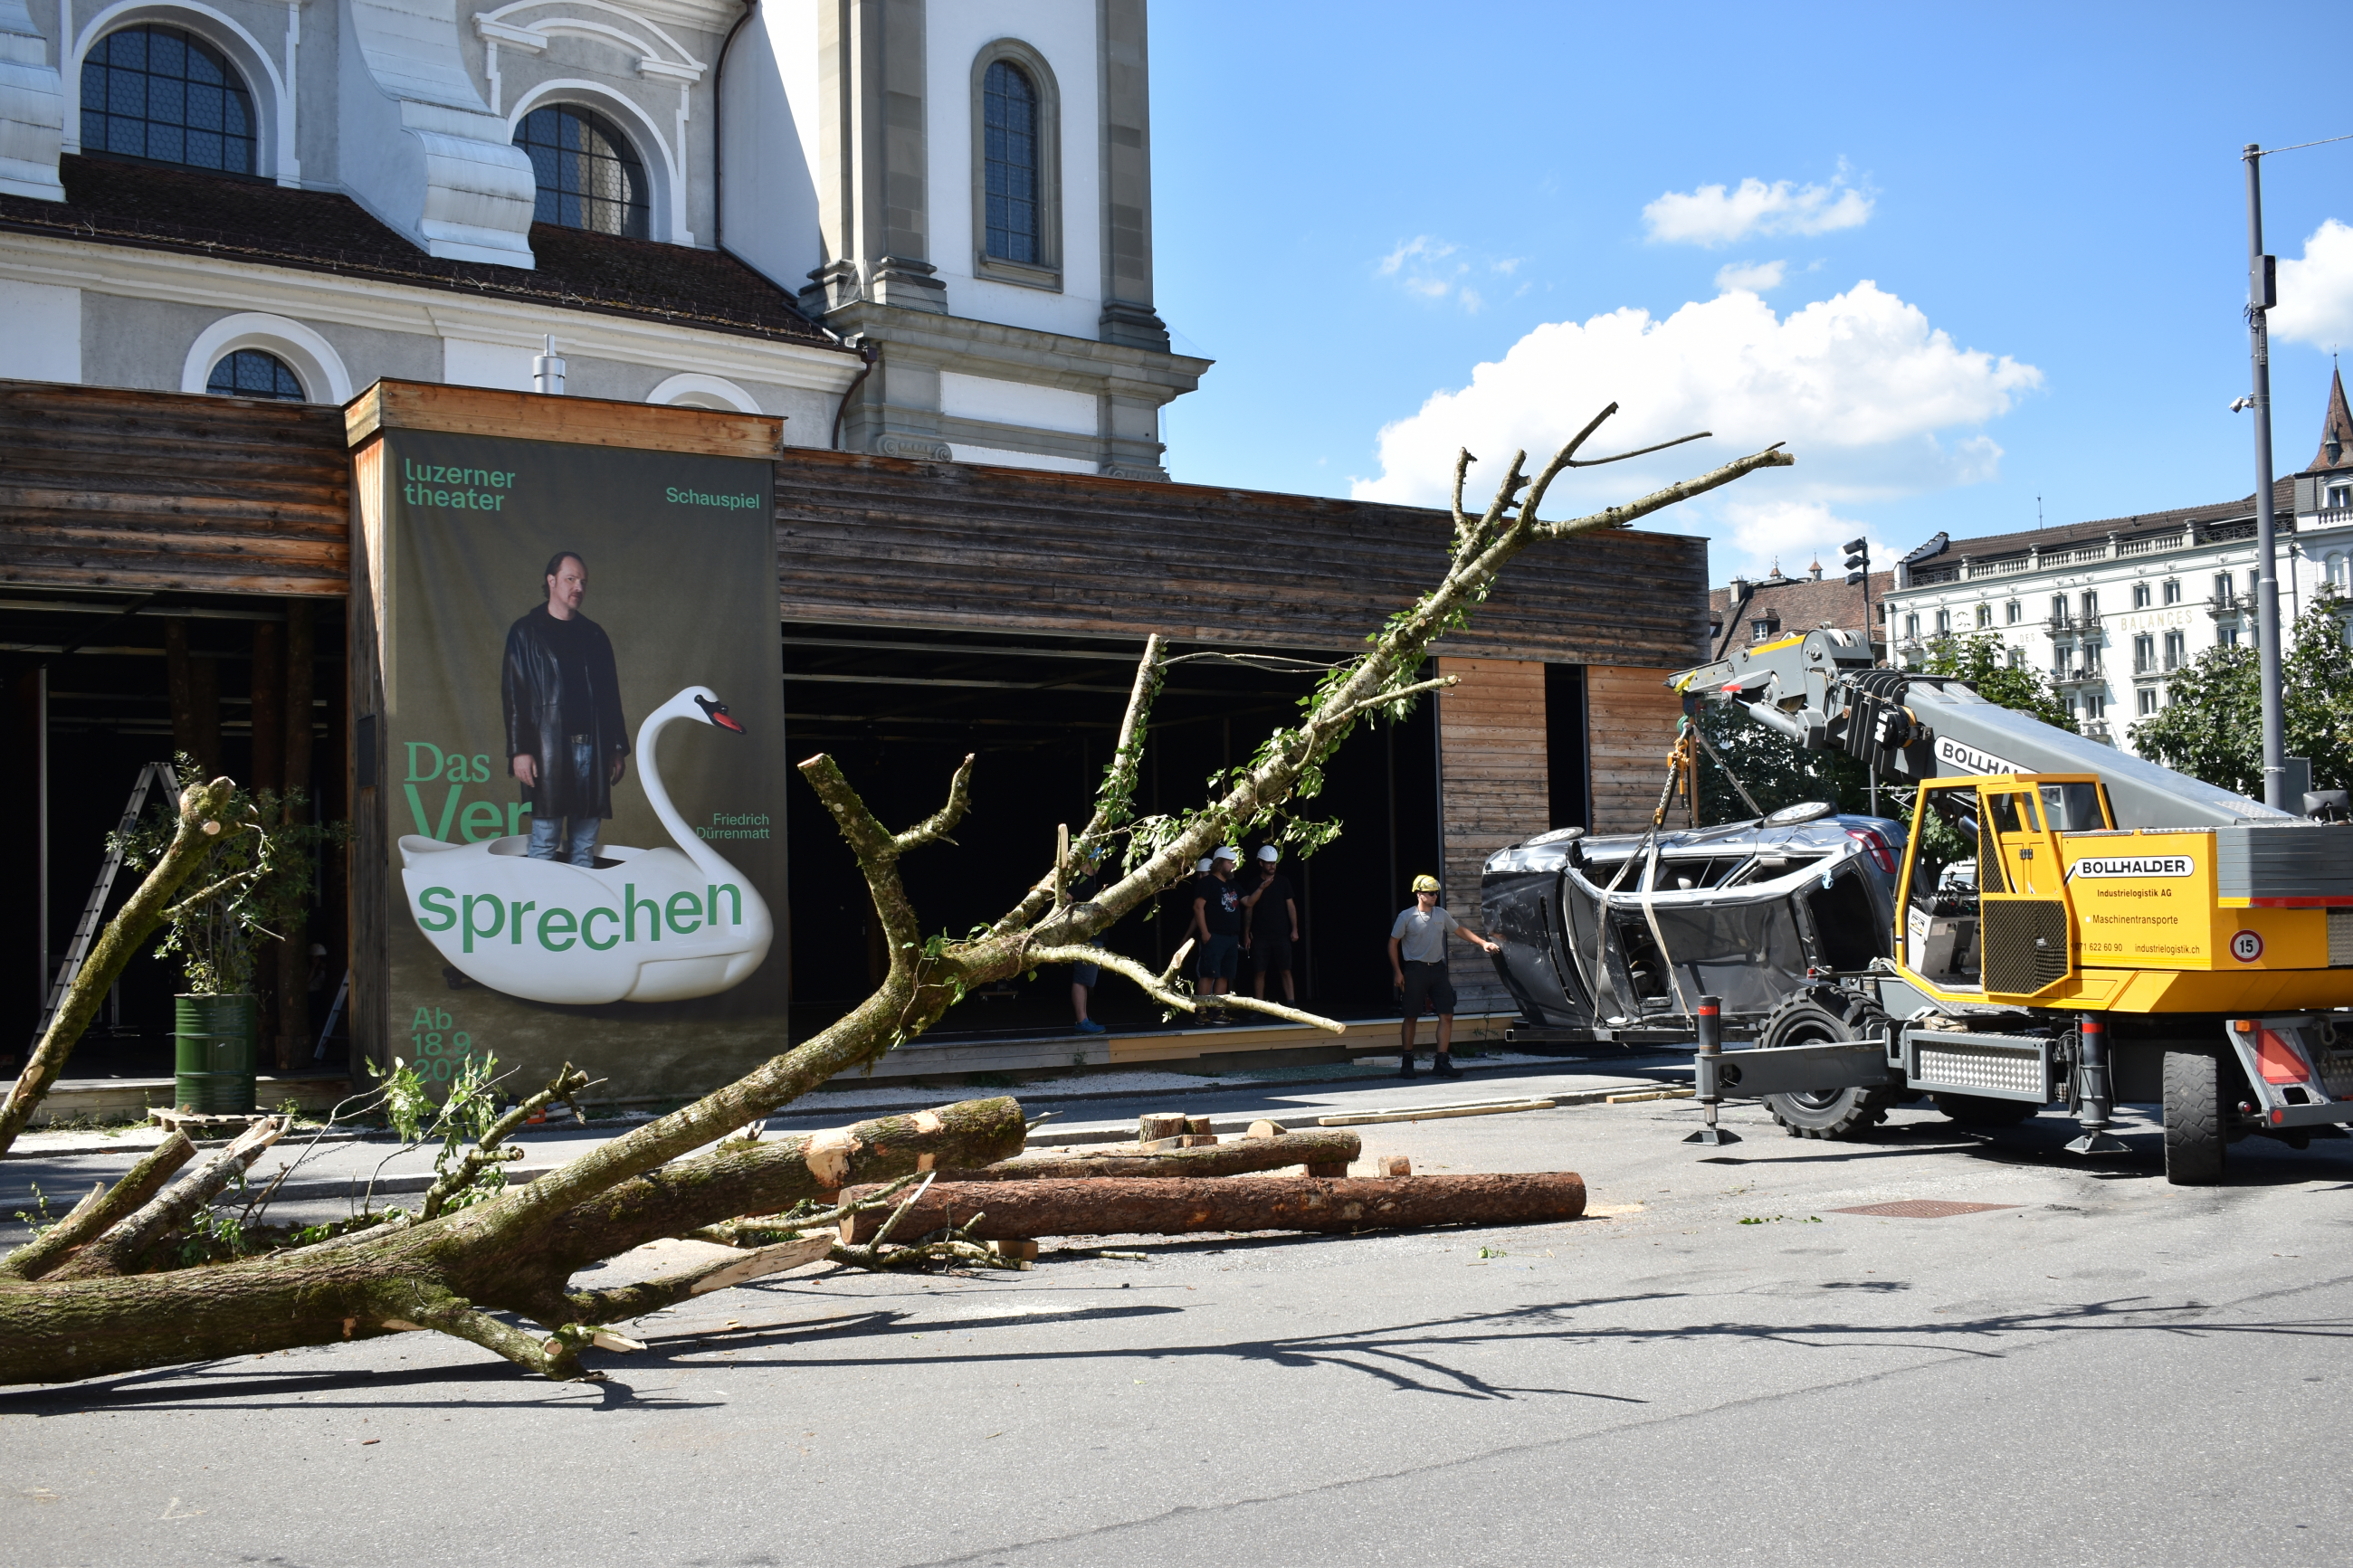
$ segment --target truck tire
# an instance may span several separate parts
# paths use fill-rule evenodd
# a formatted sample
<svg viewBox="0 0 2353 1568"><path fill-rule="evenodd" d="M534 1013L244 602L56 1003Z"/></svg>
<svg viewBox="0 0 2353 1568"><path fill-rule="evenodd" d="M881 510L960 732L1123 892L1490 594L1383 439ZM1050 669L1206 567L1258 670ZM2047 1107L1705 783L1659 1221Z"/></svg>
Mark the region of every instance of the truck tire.
<svg viewBox="0 0 2353 1568"><path fill-rule="evenodd" d="M1820 986L1799 991L1778 1005L1758 1028L1757 1049L1865 1038L1878 1030L1886 1018L1866 996ZM1829 1140L1851 1140L1882 1122L1901 1092L1900 1086L1888 1085L1767 1096L1764 1102L1773 1118L1790 1136Z"/></svg>
<svg viewBox="0 0 2353 1568"><path fill-rule="evenodd" d="M1939 1092L1931 1097L1936 1108L1949 1120L1962 1126L1982 1128L2001 1128L2013 1126L2037 1114L2042 1107L2027 1102L1984 1096Z"/></svg>
<svg viewBox="0 0 2353 1568"><path fill-rule="evenodd" d="M2225 1173L2229 1136L2225 1100L2232 1085L2220 1053L2196 1050L2168 1050L2163 1060L2163 1144L2165 1174L2171 1184L2205 1185L2220 1184Z"/></svg>

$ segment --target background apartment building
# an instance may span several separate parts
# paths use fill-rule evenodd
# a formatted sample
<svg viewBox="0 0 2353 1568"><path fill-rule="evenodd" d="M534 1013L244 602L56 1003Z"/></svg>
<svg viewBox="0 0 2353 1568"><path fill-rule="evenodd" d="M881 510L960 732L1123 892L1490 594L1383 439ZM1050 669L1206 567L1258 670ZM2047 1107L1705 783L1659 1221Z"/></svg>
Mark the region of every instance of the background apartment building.
<svg viewBox="0 0 2353 1568"><path fill-rule="evenodd" d="M2130 724L2164 706L2169 677L2211 646L2252 645L2257 635L2254 498L1957 541L1940 533L1899 563L1886 605L1894 657L1916 667L1936 637L1989 632L2002 637L2011 664L2047 668L2085 734L2122 746ZM2353 422L2340 376L2333 381L2319 447L2305 469L2277 480L2274 490L2282 625L2288 628L2321 593L2353 594Z"/></svg>

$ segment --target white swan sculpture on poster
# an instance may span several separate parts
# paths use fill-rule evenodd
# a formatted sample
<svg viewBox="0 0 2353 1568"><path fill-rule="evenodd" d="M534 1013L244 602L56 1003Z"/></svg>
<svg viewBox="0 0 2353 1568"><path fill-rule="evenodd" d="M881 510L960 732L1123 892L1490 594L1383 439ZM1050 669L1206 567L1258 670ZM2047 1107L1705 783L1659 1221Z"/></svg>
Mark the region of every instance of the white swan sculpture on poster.
<svg viewBox="0 0 2353 1568"><path fill-rule="evenodd" d="M480 984L527 1000L572 1005L685 1000L727 991L758 970L773 940L773 920L757 889L692 831L672 805L659 769L655 747L663 729L682 719L741 734L743 730L708 687L688 687L646 718L636 741L642 789L677 847L600 847L595 868L527 858L527 834L462 845L410 834L399 839L404 886L417 926L448 963Z"/></svg>

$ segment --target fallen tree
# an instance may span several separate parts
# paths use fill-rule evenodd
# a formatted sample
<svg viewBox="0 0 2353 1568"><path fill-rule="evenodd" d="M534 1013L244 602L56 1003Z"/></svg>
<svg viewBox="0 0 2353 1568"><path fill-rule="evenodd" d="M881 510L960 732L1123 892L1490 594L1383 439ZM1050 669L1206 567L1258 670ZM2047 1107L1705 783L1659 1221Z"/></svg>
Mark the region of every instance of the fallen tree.
<svg viewBox="0 0 2353 1568"><path fill-rule="evenodd" d="M1094 945L1092 939L1182 879L1212 847L1262 827L1296 845L1315 843L1330 830L1291 815L1321 788L1321 768L1358 723L1402 717L1418 696L1452 682L1418 679L1433 642L1468 622L1513 558L1531 545L1620 527L1790 458L1771 448L1589 516L1546 523L1537 514L1549 485L1577 458L1613 404L1531 478L1517 454L1483 513L1462 510L1467 451L1455 467L1452 546L1440 581L1369 636L1364 651L1327 672L1295 726L1280 728L1198 808L1140 816L1134 805L1149 717L1168 658L1158 637L1147 639L1091 818L1000 919L965 938L927 937L898 869L903 857L942 843L966 813L974 758L955 769L944 806L922 823L895 832L879 820L829 755L798 764L859 863L884 936L890 966L875 992L828 1027L691 1105L638 1127L523 1185L416 1219L406 1216L239 1261L172 1271L0 1282L0 1382L47 1381L424 1328L462 1338L554 1378L582 1376L581 1348L617 1338L606 1319L638 1302L570 1289L572 1272L657 1237L687 1233L776 1205L785 1185L835 1186L930 1165L984 1166L1019 1151L1021 1124L1009 1101L976 1102L916 1118L885 1118L788 1154L785 1142L695 1152L925 1031L971 991L1050 963L1088 963L1127 977L1173 1013L1194 1013L1200 1005L1180 975L1186 948L1160 973ZM1215 1003L1341 1033L1337 1021L1236 994ZM1074 900L1069 889L1104 848L1116 848L1118 871L1091 900ZM23 1083L7 1109L19 1126L31 1111ZM1133 1184L1086 1183L1098 1199ZM533 1332L491 1312L499 1310L541 1325ZM809 1172L785 1179L795 1158Z"/></svg>
<svg viewBox="0 0 2353 1568"><path fill-rule="evenodd" d="M1495 1226L1568 1221L1582 1215L1586 1203L1585 1183L1573 1172L1333 1179L1304 1177L1140 1178L1110 1182L1085 1179L988 1183L936 1183L911 1205L898 1230L920 1234L953 1226L980 1240L1023 1240L1068 1236L1166 1235L1261 1231L1351 1232L1460 1224ZM840 1221L843 1243L854 1244L876 1234L882 1214L869 1210ZM874 1194L853 1187L841 1194L846 1203Z"/></svg>

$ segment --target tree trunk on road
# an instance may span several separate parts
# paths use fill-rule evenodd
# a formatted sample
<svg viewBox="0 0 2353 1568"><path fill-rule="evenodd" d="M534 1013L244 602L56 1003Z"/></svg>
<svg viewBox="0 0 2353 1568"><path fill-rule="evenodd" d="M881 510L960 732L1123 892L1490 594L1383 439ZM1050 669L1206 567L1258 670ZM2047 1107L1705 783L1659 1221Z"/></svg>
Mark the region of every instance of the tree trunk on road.
<svg viewBox="0 0 2353 1568"><path fill-rule="evenodd" d="M1587 1196L1582 1178L1571 1172L1349 1179L1237 1176L1206 1180L1156 1178L934 1184L892 1233L910 1240L955 1223L982 1240L1116 1235L1162 1235L1269 1230L1350 1232L1452 1224L1484 1226L1548 1223L1580 1217ZM845 1243L871 1238L889 1211L859 1215L842 1222ZM867 1189L846 1189L844 1202L867 1195Z"/></svg>

